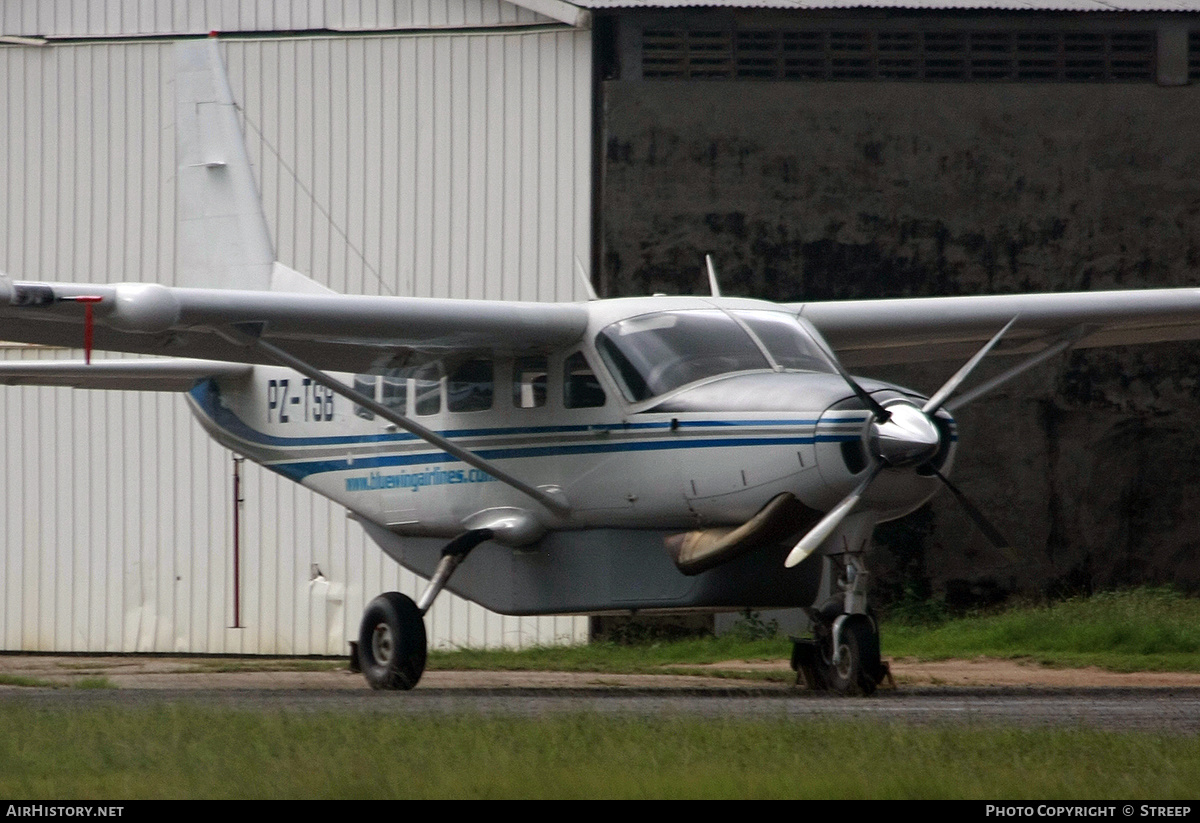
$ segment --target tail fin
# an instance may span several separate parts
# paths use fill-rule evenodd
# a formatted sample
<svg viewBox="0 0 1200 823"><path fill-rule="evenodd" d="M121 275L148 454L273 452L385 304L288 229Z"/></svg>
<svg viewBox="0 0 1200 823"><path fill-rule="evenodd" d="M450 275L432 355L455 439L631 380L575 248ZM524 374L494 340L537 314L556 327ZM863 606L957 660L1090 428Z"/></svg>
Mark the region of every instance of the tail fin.
<svg viewBox="0 0 1200 823"><path fill-rule="evenodd" d="M182 41L175 45L176 73L177 208L176 285L212 289L270 290L314 292L330 290L276 261L227 76L215 36L203 41Z"/></svg>

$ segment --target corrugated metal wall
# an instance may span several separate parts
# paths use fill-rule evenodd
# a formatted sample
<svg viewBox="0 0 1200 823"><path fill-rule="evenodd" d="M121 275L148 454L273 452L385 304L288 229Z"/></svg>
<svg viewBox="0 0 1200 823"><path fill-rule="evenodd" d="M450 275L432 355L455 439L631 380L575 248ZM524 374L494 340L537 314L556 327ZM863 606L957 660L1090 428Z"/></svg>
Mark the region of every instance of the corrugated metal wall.
<svg viewBox="0 0 1200 823"><path fill-rule="evenodd" d="M326 29L347 31L534 23L548 20L525 8L500 0L4 0L0 5L0 36L86 37L171 34L206 34L210 32L281 32Z"/></svg>
<svg viewBox="0 0 1200 823"><path fill-rule="evenodd" d="M588 260L590 241L590 37L585 31L507 29L502 32L233 40L223 44L234 92L245 110L248 140L281 260L340 291L557 300L576 299L575 255ZM5 387L0 392L4 426L0 507L0 649L343 654L367 599L392 588L415 596L424 584L396 567L336 508L301 488L246 463L243 483L242 629L233 629L231 461L229 453L209 442L176 396ZM172 281L174 235L172 46L162 42L117 41L0 48L0 268L19 278ZM587 622L577 618L503 618L444 594L427 619L433 641L445 645L525 645L583 638ZM79 19L89 26L153 26L186 4L162 3L3 3L4 33L30 35L48 23L78 32ZM295 12L331 14L413 4L304 3L203 3L207 12L240 16L253 7L274 24ZM506 4L464 1L419 3L425 19L482 20ZM23 358L58 355L12 347L0 356ZM139 12L112 25L105 9ZM204 17L199 29L228 27Z"/></svg>

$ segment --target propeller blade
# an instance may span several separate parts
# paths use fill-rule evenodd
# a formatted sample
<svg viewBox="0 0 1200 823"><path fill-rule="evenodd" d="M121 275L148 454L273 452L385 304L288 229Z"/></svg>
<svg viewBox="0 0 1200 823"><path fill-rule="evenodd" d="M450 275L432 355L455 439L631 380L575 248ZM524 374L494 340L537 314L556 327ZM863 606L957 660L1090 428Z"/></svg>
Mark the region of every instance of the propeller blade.
<svg viewBox="0 0 1200 823"><path fill-rule="evenodd" d="M1088 331L1087 327L1081 326L1072 330L1052 345L984 383L952 399L944 404L944 408L952 414L956 409L966 405L1008 381L1022 374L1029 369L1054 356L1072 347Z"/></svg>
<svg viewBox="0 0 1200 823"><path fill-rule="evenodd" d="M838 359L830 349L822 338L818 335L811 338L813 342L826 358L826 360L849 386L855 394L873 414L874 418L880 422L887 422L893 415L886 409L870 394L864 390L844 368Z"/></svg>
<svg viewBox="0 0 1200 823"><path fill-rule="evenodd" d="M804 560L828 538L857 504L869 486L883 469L883 464L877 464L862 483L832 509L809 531L801 539L791 551L785 561L785 567L792 568Z"/></svg>
<svg viewBox="0 0 1200 823"><path fill-rule="evenodd" d="M925 404L921 410L928 415L935 413L977 365L1000 340L1018 318L1014 317L941 387Z"/></svg>
<svg viewBox="0 0 1200 823"><path fill-rule="evenodd" d="M854 393L872 413L879 422L887 422L891 417L891 413L884 408L874 397L863 389L845 369L837 358L826 346L823 340L817 337L812 340L825 356L827 361L850 387Z"/></svg>
<svg viewBox="0 0 1200 823"><path fill-rule="evenodd" d="M993 546L1003 551L1010 560L1018 560L1010 544L982 513L947 477L935 470L934 473L953 495L968 516L984 536L991 542Z"/></svg>
<svg viewBox="0 0 1200 823"><path fill-rule="evenodd" d="M891 413L884 408L870 393L866 392L841 365L834 357L831 361L838 373L848 384L857 396L871 411L875 419L884 424L891 419Z"/></svg>

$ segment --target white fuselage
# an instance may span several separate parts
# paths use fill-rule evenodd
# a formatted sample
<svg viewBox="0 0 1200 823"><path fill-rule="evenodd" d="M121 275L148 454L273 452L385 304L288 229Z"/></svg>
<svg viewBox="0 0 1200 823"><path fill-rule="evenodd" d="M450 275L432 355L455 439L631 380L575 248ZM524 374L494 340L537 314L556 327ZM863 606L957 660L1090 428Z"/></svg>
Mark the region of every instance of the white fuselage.
<svg viewBox="0 0 1200 823"><path fill-rule="evenodd" d="M428 371L381 368L379 376L334 375L430 429L533 486L555 489L571 510L558 515L531 498L288 369L258 366L248 378L200 384L189 397L200 422L225 446L344 505L359 516L401 535L451 537L463 531L465 520L482 511L512 509L524 512L545 530L605 528L683 529L744 523L780 492L791 492L810 509L827 510L859 482L845 451L864 441L869 413L849 402L853 394L836 375L775 368L740 370L706 376L660 395L633 400L595 346L596 332L620 318L651 316L650 309L713 308L703 300L644 300L598 302L592 328L581 344L548 353L493 352ZM936 481L907 474L890 481L885 471L867 502L882 520L910 511L936 491Z"/></svg>

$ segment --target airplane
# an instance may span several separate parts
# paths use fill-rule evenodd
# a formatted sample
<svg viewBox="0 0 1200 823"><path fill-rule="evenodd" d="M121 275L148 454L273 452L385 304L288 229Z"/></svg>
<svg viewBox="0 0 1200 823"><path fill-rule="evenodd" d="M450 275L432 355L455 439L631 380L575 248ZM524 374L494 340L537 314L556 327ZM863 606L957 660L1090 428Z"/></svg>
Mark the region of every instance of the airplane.
<svg viewBox="0 0 1200 823"><path fill-rule="evenodd" d="M949 479L960 438L952 413L1026 370L1069 349L1200 338L1200 290L1186 289L789 303L722 296L713 264L708 260L709 295L598 299L554 304L336 294L276 260L215 38L177 44L178 279L186 288L152 283L91 284L0 279L0 339L85 350L83 361L0 363L2 383L182 392L199 424L221 445L343 505L388 556L430 582L417 601L392 591L367 605L357 637L357 659L373 689L412 689L425 671L427 644L423 616L444 588L506 615L532 615L802 607L813 621L813 638L795 641L791 666L813 687L845 694L872 694L887 674L869 594L869 541L877 523L904 516L947 487L994 544L1005 541ZM849 374L846 368L949 359L966 361L956 374L931 394ZM1013 357L1016 364L970 390L956 394L985 356ZM146 359L92 360L93 350L152 355Z"/></svg>

